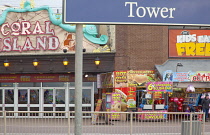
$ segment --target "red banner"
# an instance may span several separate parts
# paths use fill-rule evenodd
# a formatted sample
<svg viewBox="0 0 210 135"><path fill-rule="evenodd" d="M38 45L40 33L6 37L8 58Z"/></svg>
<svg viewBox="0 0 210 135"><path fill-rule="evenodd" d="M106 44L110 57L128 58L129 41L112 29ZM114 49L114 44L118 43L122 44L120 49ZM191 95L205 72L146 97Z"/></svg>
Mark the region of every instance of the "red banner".
<svg viewBox="0 0 210 135"><path fill-rule="evenodd" d="M11 74L7 75L0 75L0 82L74 82L75 78L73 74ZM96 77L84 77L83 80L85 82L96 82Z"/></svg>

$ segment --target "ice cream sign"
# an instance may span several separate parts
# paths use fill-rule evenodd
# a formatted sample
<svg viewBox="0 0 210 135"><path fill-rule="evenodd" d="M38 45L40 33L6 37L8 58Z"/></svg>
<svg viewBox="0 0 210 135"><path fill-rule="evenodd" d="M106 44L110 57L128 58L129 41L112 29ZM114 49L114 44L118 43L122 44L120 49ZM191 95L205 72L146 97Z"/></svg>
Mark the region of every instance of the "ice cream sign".
<svg viewBox="0 0 210 135"><path fill-rule="evenodd" d="M146 87L147 89L147 91L162 92L172 92L173 84L173 82L148 82Z"/></svg>

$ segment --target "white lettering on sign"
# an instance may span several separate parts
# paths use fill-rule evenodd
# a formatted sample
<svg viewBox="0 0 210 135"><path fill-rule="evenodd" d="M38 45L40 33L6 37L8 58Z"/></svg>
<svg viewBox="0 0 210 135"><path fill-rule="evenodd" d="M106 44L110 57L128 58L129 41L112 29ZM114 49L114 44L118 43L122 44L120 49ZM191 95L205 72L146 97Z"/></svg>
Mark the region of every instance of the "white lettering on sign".
<svg viewBox="0 0 210 135"><path fill-rule="evenodd" d="M41 27L43 26L37 20L33 25L28 21L24 21L20 22L14 22L10 25L9 23L3 23L0 29L3 36L9 36L7 37L1 38L0 39L0 52L20 51L19 52L25 51L44 50L57 50L60 44L59 38L56 36L55 35L54 29L51 29L50 26L51 22L50 21L46 21L45 23L45 27ZM20 35L39 35L35 38L36 40L35 44L32 43L32 39L29 38L31 37L25 37L25 41L23 45L18 44L18 36L22 36ZM51 35L49 36L39 36L44 34L47 35ZM21 40L23 40L23 37L20 37ZM11 35L16 37L9 37ZM35 25L34 26L34 27L31 26Z"/></svg>
<svg viewBox="0 0 210 135"><path fill-rule="evenodd" d="M4 32L6 31L5 30L6 28L4 27L8 27L9 29L9 24L7 23L4 24L2 24L1 31L1 32L3 36L7 36L9 33L9 31Z"/></svg>
<svg viewBox="0 0 210 135"><path fill-rule="evenodd" d="M190 42L195 42L196 40L196 34L191 34L193 35L177 35L177 43L181 43Z"/></svg>
<svg viewBox="0 0 210 135"><path fill-rule="evenodd" d="M174 18L173 13L176 9L176 8L158 7L147 7L139 6L138 8L138 3L136 2L125 2L125 8L128 4L129 9L129 13L128 17L135 17L135 13L136 15L136 16L140 18L147 17L154 18L152 17L157 18L159 15L162 18ZM135 11L136 8L136 13Z"/></svg>

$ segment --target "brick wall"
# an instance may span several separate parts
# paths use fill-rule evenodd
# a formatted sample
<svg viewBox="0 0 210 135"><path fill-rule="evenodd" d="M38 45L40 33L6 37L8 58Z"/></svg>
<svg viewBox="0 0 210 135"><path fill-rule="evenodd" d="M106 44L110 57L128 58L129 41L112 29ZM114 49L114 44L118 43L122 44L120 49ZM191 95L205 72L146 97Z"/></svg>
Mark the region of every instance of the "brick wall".
<svg viewBox="0 0 210 135"><path fill-rule="evenodd" d="M153 70L155 64L163 64L168 58L168 27L166 26L154 26L134 25L116 25L116 49L115 66L115 70L126 70L130 69L135 70Z"/></svg>

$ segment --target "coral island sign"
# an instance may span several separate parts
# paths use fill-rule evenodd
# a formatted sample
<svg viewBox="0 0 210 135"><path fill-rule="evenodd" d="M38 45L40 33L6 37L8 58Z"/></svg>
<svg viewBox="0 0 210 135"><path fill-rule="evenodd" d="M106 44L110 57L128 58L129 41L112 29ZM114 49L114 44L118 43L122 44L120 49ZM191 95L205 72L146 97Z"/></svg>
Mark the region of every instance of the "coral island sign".
<svg viewBox="0 0 210 135"><path fill-rule="evenodd" d="M23 21L21 22L15 22L11 24L7 23L4 23L1 27L1 34L6 37L2 38L0 38L0 42L2 45L2 49L0 50L1 52L20 51L18 52L27 51L40 50L41 47L44 50L56 50L59 46L59 40L57 36L55 36L55 34L54 29L51 29L50 26L51 21L46 21L44 26L41 26L39 21L36 21L32 30L32 24L28 21ZM32 45L32 42L30 37L26 37L23 46L20 46L18 43L18 39L23 37L17 37L22 35L37 35L35 43L35 45ZM46 36L40 36L44 34L45 35L49 35L48 37ZM12 39L11 36L14 36Z"/></svg>
<svg viewBox="0 0 210 135"><path fill-rule="evenodd" d="M100 23L107 24L154 24L175 25L173 24L180 25L209 25L210 19L207 17L210 11L209 4L210 6L210 0L202 0L202 2L195 0L137 0L132 1L126 0L90 0L86 1L82 0L63 0L63 5L64 13L63 15L64 23L77 23L98 24L102 24Z"/></svg>
<svg viewBox="0 0 210 135"><path fill-rule="evenodd" d="M75 52L75 47L76 43L75 38L76 25L62 24L62 18L61 14L53 13L53 10L47 6L38 7L34 8L29 1L24 2L24 7L18 8L8 8L3 11L0 17L0 55L9 55L30 54L39 53L46 54L63 53L63 49L66 48L70 51L67 52ZM108 36L104 35L97 36L98 34L96 25L83 25L83 36L84 34L83 43L83 48L88 52L111 52L110 46L107 45L108 40Z"/></svg>

